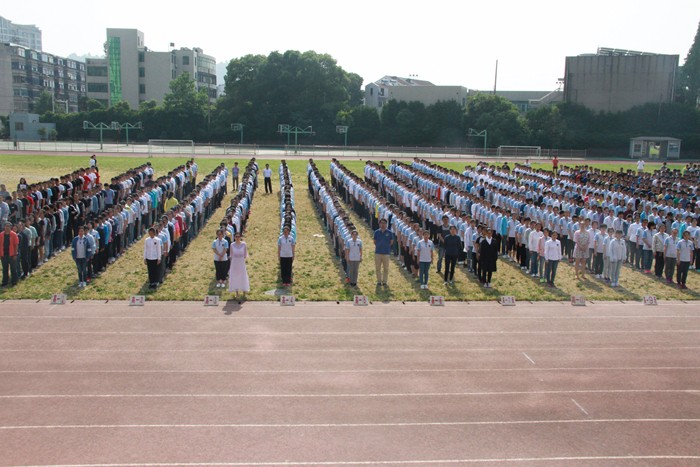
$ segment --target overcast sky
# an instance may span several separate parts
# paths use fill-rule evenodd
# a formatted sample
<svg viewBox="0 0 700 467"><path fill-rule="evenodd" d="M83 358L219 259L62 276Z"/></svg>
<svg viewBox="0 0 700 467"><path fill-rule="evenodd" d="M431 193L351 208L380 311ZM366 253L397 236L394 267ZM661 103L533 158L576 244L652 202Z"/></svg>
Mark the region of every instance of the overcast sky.
<svg viewBox="0 0 700 467"><path fill-rule="evenodd" d="M390 2L357 0L346 2L318 0L274 1L269 0L184 2L153 0L86 1L68 0L39 0L31 2L4 2L0 15L19 24L35 24L42 30L44 51L66 57L70 53L101 55L107 27L139 29L144 32L146 46L155 51L166 51L171 41L178 47L200 47L221 62L248 54L266 54L275 50L311 50L332 55L345 70L359 74L368 83L386 75L415 76L442 85L460 85L477 89L493 89L495 63L498 58L498 88L502 90L553 90L564 73L564 57L595 52L598 47L610 47L679 55L682 64L694 38L700 19L700 0L591 0L578 2L541 0L446 0Z"/></svg>

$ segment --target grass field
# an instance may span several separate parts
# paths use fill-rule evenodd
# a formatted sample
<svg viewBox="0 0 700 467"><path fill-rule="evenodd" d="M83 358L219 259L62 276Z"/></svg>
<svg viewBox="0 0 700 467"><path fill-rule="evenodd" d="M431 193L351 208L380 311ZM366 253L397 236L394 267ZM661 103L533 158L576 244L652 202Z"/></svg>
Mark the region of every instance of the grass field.
<svg viewBox="0 0 700 467"><path fill-rule="evenodd" d="M273 181L274 195L265 195L262 190L256 192L245 236L251 255L247 266L251 284L250 300L275 300L280 293L292 293L300 300L351 300L354 294L364 294L374 301L426 301L430 295L443 295L448 300L493 300L502 295L513 295L519 300L568 300L570 295L580 294L591 300L639 300L645 295L653 294L662 299L700 299L700 274L691 272L688 281L689 290L682 291L627 268L623 269L620 288L612 289L597 280L575 281L572 267L561 264L557 279L558 289L548 289L523 274L511 262L499 261L491 290L482 289L475 279L458 268L454 287L446 287L432 267L429 291L421 290L416 282L392 260L388 288L375 288L374 260L371 245L371 229L352 213L353 220L367 246L365 259L361 265L357 291L345 284L339 259L335 257L329 236L307 190L305 160L289 160L293 180L298 223L298 249L294 265L295 285L288 290L280 289L279 270L276 254L276 240L279 233L279 204L276 175ZM14 288L0 290L0 299L19 298L48 298L54 292L64 292L71 299L125 299L134 294L141 293L154 300L201 300L206 294L220 294L224 300L232 295L214 287L214 270L212 262L211 241L225 209L222 207L178 261L161 288L155 291L148 290L146 269L142 260L142 247L140 243L131 248L87 288L78 290L76 270L69 251L60 254ZM65 174L87 164L87 156L36 156L0 155L0 181L11 190L23 175L30 183ZM184 162L186 158L146 158L100 156L99 163L103 180L150 160L158 176ZM199 158L200 175L208 173L224 160ZM594 164L601 168L617 170L621 167L636 169L636 164L626 163ZM357 160L343 162L352 171L360 175L365 162ZM319 160L316 165L327 179L329 162ZM460 171L465 162L443 162L440 164ZM229 167L235 161L244 166L248 158L225 159ZM269 163L275 170L280 162L276 160L259 160L260 164ZM653 170L653 164L647 164L647 170ZM542 167L551 168L547 162ZM228 197L223 206L228 206Z"/></svg>

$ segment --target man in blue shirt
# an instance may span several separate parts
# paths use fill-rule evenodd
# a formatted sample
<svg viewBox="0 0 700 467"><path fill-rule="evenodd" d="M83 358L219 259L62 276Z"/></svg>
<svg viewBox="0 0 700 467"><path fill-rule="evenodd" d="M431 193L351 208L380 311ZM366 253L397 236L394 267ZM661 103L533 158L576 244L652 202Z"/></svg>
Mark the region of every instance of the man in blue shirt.
<svg viewBox="0 0 700 467"><path fill-rule="evenodd" d="M379 229L374 232L375 256L375 267L378 286L382 285L386 286L388 279L389 257L393 243L393 233L386 228L388 224L386 219L381 219L379 222Z"/></svg>

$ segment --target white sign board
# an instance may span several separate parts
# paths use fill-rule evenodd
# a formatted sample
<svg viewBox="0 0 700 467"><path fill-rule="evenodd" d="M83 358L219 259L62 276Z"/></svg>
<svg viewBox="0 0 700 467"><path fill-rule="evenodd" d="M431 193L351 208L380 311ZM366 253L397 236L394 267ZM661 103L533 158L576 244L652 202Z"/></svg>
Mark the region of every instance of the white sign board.
<svg viewBox="0 0 700 467"><path fill-rule="evenodd" d="M132 295L129 300L129 306L144 306L145 302L145 296L143 295Z"/></svg>
<svg viewBox="0 0 700 467"><path fill-rule="evenodd" d="M430 296L429 303L432 306L444 306L445 304L444 297L442 296Z"/></svg>
<svg viewBox="0 0 700 467"><path fill-rule="evenodd" d="M515 297L513 296L501 296L500 300L500 304L503 306L515 306L516 304Z"/></svg>
<svg viewBox="0 0 700 467"><path fill-rule="evenodd" d="M571 305L574 306L586 306L586 301L584 296L580 295L575 295L571 296Z"/></svg>
<svg viewBox="0 0 700 467"><path fill-rule="evenodd" d="M656 296L644 296L643 299L643 304L646 305L652 306L656 306L658 305Z"/></svg>
<svg viewBox="0 0 700 467"><path fill-rule="evenodd" d="M295 300L293 295L284 295L280 296L280 305L283 306L294 306L295 304Z"/></svg>
<svg viewBox="0 0 700 467"><path fill-rule="evenodd" d="M367 296L363 295L355 295L353 300L353 304L356 306L367 306L369 305L369 301Z"/></svg>
<svg viewBox="0 0 700 467"><path fill-rule="evenodd" d="M218 306L219 304L219 296L215 295L206 295L204 301L204 306Z"/></svg>
<svg viewBox="0 0 700 467"><path fill-rule="evenodd" d="M64 294L57 294L57 293L52 295L51 304L54 305L64 305L66 302L66 295Z"/></svg>

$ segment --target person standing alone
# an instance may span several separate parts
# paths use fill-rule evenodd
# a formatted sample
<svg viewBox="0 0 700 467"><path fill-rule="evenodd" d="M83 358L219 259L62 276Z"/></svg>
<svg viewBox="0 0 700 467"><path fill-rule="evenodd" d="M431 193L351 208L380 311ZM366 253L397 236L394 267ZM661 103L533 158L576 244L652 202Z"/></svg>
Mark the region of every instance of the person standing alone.
<svg viewBox="0 0 700 467"><path fill-rule="evenodd" d="M77 266L79 281L79 287L81 288L87 286L87 272L88 270L87 265L94 253L92 243L85 235L85 228L81 225L78 229L78 234L72 241L72 256Z"/></svg>
<svg viewBox="0 0 700 467"><path fill-rule="evenodd" d="M386 219L382 219L378 222L380 228L375 231L373 239L375 246L375 269L377 280L377 286L386 286L388 279L389 257L393 243L393 233L386 228L388 224Z"/></svg>
<svg viewBox="0 0 700 467"><path fill-rule="evenodd" d="M283 229L283 233L278 240L278 255L280 263L281 278L282 284L285 287L292 284L292 269L295 252L295 245L296 243L294 239L290 234L291 230L289 226L285 225Z"/></svg>
<svg viewBox="0 0 700 467"><path fill-rule="evenodd" d="M347 275L349 280L350 286L354 287L357 286L359 267L362 260L362 242L358 237L358 232L354 229L351 233L351 239L345 244L345 256L347 263Z"/></svg>
<svg viewBox="0 0 700 467"><path fill-rule="evenodd" d="M156 236L155 228L151 227L148 231L148 235L144 241L144 262L147 266L149 279L149 288L155 289L160 281L160 266L163 246L160 238Z"/></svg>
<svg viewBox="0 0 700 467"><path fill-rule="evenodd" d="M271 171L269 164L266 164L265 168L263 171L264 180L265 194L271 194L273 193L271 180L272 173L272 169Z"/></svg>

